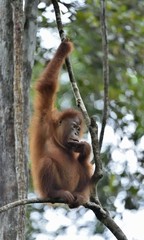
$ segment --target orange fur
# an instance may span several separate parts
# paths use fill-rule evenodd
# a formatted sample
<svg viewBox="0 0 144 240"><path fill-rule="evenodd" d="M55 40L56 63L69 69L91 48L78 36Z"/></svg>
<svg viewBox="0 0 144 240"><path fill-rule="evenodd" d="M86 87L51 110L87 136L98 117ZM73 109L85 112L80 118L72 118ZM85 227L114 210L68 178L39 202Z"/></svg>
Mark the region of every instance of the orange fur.
<svg viewBox="0 0 144 240"><path fill-rule="evenodd" d="M70 109L60 112L54 107L56 94L58 87L58 78L60 70L66 57L70 54L73 49L73 44L67 40L61 43L53 58L36 84L36 93L37 91L34 107L34 112L30 129L30 148L32 168L32 176L35 190L39 193L40 197L44 198L48 197L57 198L61 198L68 202L72 206L77 206L88 201L90 193L90 181L92 174L92 166L89 161L91 149L89 144L86 142L79 141L83 131L83 119L81 114L78 110Z"/></svg>

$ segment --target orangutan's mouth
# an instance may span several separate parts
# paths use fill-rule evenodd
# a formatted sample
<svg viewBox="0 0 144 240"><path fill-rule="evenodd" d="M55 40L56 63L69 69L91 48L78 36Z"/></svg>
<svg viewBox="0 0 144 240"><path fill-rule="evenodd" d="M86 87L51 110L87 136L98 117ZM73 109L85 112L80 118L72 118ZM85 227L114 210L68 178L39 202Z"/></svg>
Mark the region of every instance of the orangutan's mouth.
<svg viewBox="0 0 144 240"><path fill-rule="evenodd" d="M70 142L79 142L79 140L75 138L71 138L67 141Z"/></svg>

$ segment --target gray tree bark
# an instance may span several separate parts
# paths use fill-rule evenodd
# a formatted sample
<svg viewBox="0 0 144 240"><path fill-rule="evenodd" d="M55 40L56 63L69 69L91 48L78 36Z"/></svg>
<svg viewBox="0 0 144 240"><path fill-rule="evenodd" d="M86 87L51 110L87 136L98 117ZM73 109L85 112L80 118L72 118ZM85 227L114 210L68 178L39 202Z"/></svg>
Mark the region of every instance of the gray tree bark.
<svg viewBox="0 0 144 240"><path fill-rule="evenodd" d="M14 94L13 90L14 76L14 49L13 42L14 30L12 13L13 11L11 3L11 0L0 0L0 207L6 204L14 201L18 199L18 181L16 167L16 146L15 131L14 126L16 127L14 120ZM27 175L28 149L28 135L29 113L29 89L30 81L32 70L33 62L33 58L36 42L36 26L37 8L38 0L25 0L24 19L23 48L23 77L22 81L24 97L23 108L23 142L24 147L23 158L25 169L23 169L24 179L26 180L24 184L28 185ZM19 226L18 209L16 208L0 214L0 240L15 240L24 239L25 235L21 236L18 234ZM25 219L24 216L21 216L23 224L23 228ZM25 190L24 196L28 195L27 194Z"/></svg>

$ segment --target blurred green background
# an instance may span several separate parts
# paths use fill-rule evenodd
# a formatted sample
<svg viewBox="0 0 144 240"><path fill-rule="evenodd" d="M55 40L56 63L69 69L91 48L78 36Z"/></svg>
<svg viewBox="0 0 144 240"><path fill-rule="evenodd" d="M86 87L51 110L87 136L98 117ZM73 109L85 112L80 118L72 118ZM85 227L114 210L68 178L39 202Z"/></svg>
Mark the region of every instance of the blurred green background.
<svg viewBox="0 0 144 240"><path fill-rule="evenodd" d="M129 214L138 214L144 209L144 13L144 0L134 0L120 1L114 0L112 1L107 1L107 17L109 48L109 57L110 77L109 96L110 100L109 113L102 151L101 155L104 168L104 176L99 185L99 196L102 203L117 221L121 221L129 222L133 215L128 218ZM71 57L73 67L76 79L84 102L90 116L95 115L100 130L103 107L103 88L102 65L102 44L100 14L100 1L95 0L79 1L66 1L60 1L60 8L62 12L62 20L64 24L64 29L67 34L74 43L75 49ZM105 228L101 223L96 220L93 213L81 207L75 210L70 210L65 207L49 207L45 205L36 204L27 207L27 240L55 239L60 240L81 239L85 240L90 239L116 239ZM37 42L37 47L35 55L35 65L33 71L33 77L31 87L31 103L33 100L33 84L47 63L51 58L60 42L55 20L55 15L50 1L40 2L39 7ZM61 75L60 86L60 90L58 94L57 103L58 108L64 109L71 106L75 107L75 102L68 77L64 67ZM144 235L136 234L132 239L133 229L128 239L142 240ZM33 189L31 185L29 191L29 196L33 196ZM87 138L89 141L89 134Z"/></svg>

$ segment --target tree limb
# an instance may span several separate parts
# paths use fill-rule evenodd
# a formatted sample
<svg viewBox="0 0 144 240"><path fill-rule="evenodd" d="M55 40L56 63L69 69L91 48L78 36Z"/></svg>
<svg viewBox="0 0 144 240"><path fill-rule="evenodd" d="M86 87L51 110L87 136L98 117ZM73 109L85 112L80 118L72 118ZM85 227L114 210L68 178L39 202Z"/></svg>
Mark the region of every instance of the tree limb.
<svg viewBox="0 0 144 240"><path fill-rule="evenodd" d="M51 204L58 203L65 203L61 200L57 200L48 198L49 199L40 200L42 199L24 199L18 200L14 202L10 203L7 204L2 207L0 207L0 213L4 212L12 208L20 206L25 205L36 203L53 203Z"/></svg>
<svg viewBox="0 0 144 240"><path fill-rule="evenodd" d="M98 136L98 128L96 123L94 119L89 117L89 116L83 101L78 87L76 81L73 71L71 63L69 58L67 58L66 61L66 65L69 76L73 91L76 101L77 105L80 109L83 115L87 126L90 132L91 137L92 141L92 145L94 158L95 168L94 174L92 178L93 188L92 187L91 200L94 201L98 201L100 205L97 190L98 181L102 178L103 174L102 167L102 163L100 157L99 147ZM63 28L59 6L57 0L52 0L52 5L53 3L56 18L57 26L61 40L63 41L66 37Z"/></svg>
<svg viewBox="0 0 144 240"><path fill-rule="evenodd" d="M87 112L86 108L84 104L78 87L76 81L73 71L71 63L69 58L67 58L65 62L66 64L67 69L69 76L72 87L73 92L75 97L77 106L79 107L84 117L87 126L89 129L90 123L90 119ZM61 40L62 41L67 38L63 29L63 25L62 24L60 11L59 7L58 2L57 0L52 0L52 2L54 9L56 18L57 26Z"/></svg>
<svg viewBox="0 0 144 240"><path fill-rule="evenodd" d="M89 128L90 133L91 135L92 143L93 151L95 162L96 167L94 172L93 179L93 180L97 186L98 181L102 178L103 174L102 166L102 162L100 156L99 146L98 135L98 127L96 122L94 118L92 116L91 118L91 124Z"/></svg>
<svg viewBox="0 0 144 240"><path fill-rule="evenodd" d="M100 205L92 202L88 202L90 203L85 204L85 207L92 210L99 221L101 221L113 234L118 240L128 240L124 233L123 232L120 228L110 216L108 212L103 209Z"/></svg>
<svg viewBox="0 0 144 240"><path fill-rule="evenodd" d="M100 150L101 150L104 134L106 123L108 116L108 115L109 95L108 91L109 85L109 71L108 54L108 45L107 28L106 15L106 11L105 0L100 0L101 6L101 25L102 39L103 57L103 73L104 91L104 106L102 120L102 126L100 134L100 139L99 144Z"/></svg>
<svg viewBox="0 0 144 240"><path fill-rule="evenodd" d="M107 211L104 210L99 204L91 202L89 202L83 205L84 207L92 210L97 218L111 231L118 240L127 240L126 236L124 234L117 224L114 221L110 216ZM54 204L58 203L63 204L68 204L61 199L53 199L49 198L47 199L24 199L18 200L14 202L8 204L0 208L0 213L4 212L12 208L17 207L23 205L25 205L37 203L49 203Z"/></svg>
<svg viewBox="0 0 144 240"><path fill-rule="evenodd" d="M95 184L98 183L99 179L103 176L102 165L99 152L99 145L97 135L95 129L96 131L97 126L93 119L90 119L90 118L87 111L83 101L78 87L76 81L73 71L71 63L69 58L67 58L66 61L66 65L69 76L73 91L76 101L77 105L80 109L83 115L87 126L90 132L92 141L93 153L94 154L95 170L94 176ZM60 10L59 8L58 1L56 0L52 0L52 5L53 3L56 19L57 25L60 37L62 41L67 38L64 32L62 23L61 18ZM95 145L96 144L98 145Z"/></svg>

